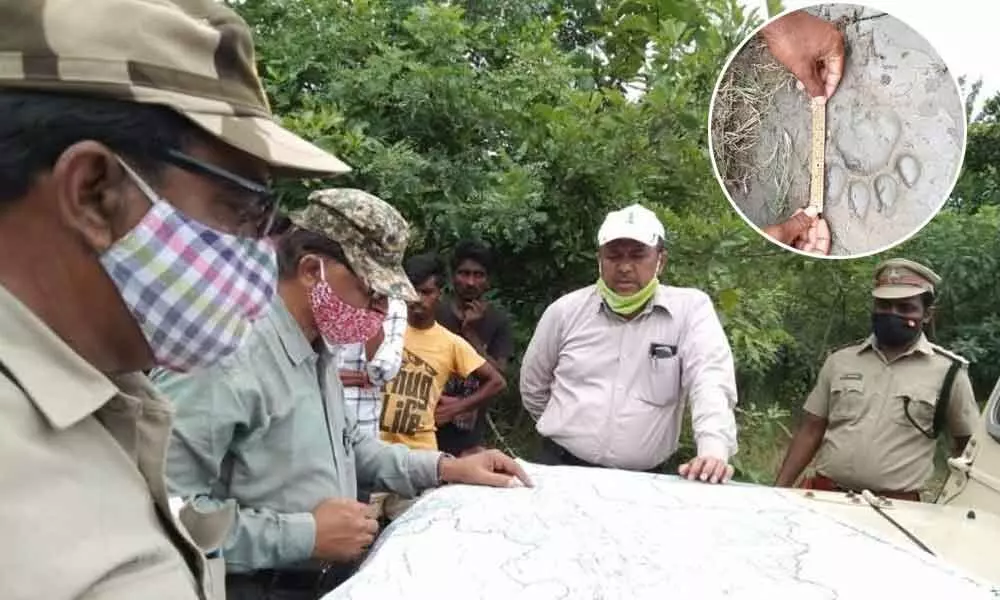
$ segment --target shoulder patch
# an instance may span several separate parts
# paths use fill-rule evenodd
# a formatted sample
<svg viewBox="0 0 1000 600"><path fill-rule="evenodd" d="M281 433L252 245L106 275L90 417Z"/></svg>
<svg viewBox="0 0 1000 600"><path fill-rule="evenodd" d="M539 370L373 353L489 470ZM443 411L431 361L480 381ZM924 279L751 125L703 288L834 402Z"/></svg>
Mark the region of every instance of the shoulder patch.
<svg viewBox="0 0 1000 600"><path fill-rule="evenodd" d="M864 337L846 344L840 345L829 349L826 356L829 356L841 351L859 347L866 342L868 338Z"/></svg>
<svg viewBox="0 0 1000 600"><path fill-rule="evenodd" d="M937 345L932 343L931 345L935 353L943 356L951 360L959 361L963 366L967 366L971 363L967 359L949 350Z"/></svg>

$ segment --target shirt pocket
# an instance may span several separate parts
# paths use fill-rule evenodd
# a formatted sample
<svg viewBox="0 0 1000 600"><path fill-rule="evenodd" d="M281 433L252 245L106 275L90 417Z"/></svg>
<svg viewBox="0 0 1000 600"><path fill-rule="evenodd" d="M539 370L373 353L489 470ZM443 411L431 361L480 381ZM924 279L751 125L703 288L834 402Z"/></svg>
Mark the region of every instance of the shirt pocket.
<svg viewBox="0 0 1000 600"><path fill-rule="evenodd" d="M865 388L863 380L838 380L831 385L831 404L829 414L830 423L852 423L858 420L862 416L866 403Z"/></svg>
<svg viewBox="0 0 1000 600"><path fill-rule="evenodd" d="M637 377L638 382L636 397L645 405L657 407L666 407L676 404L680 398L681 366L680 359L676 356L652 359L646 358L649 362L647 370L647 377Z"/></svg>
<svg viewBox="0 0 1000 600"><path fill-rule="evenodd" d="M891 398L892 404L891 408L893 422L900 426L912 428L929 437L933 435L934 416L936 410L937 390L927 386L915 385L910 385L901 389Z"/></svg>

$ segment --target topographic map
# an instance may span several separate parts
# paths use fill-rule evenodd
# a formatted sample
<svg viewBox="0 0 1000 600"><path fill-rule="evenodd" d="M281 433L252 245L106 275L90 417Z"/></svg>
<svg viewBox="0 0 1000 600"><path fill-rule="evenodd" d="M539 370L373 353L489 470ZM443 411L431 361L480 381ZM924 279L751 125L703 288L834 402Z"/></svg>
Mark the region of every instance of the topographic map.
<svg viewBox="0 0 1000 600"><path fill-rule="evenodd" d="M687 482L671 476L574 467L547 467L522 462L535 484L534 488L492 489L468 486L447 486L427 494L385 531L356 575L324 598L328 600L440 599L485 600L635 600L677 598L708 599L828 600L881 598L994 599L990 586L916 549L897 545L813 510L805 502L772 488L734 484L718 486Z"/></svg>

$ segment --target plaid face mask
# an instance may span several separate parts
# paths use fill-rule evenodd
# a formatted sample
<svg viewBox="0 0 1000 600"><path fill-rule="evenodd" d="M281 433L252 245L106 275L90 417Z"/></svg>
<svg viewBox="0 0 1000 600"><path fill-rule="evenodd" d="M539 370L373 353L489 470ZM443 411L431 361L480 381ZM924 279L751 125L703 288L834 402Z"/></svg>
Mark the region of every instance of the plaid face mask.
<svg viewBox="0 0 1000 600"><path fill-rule="evenodd" d="M126 171L153 205L136 227L115 243L100 259L141 329L159 365L177 371L186 371L198 366L207 366L235 351L255 320L265 315L275 290L277 277L276 256L269 241L240 237L216 231L188 217L163 200L130 168L122 162Z"/></svg>

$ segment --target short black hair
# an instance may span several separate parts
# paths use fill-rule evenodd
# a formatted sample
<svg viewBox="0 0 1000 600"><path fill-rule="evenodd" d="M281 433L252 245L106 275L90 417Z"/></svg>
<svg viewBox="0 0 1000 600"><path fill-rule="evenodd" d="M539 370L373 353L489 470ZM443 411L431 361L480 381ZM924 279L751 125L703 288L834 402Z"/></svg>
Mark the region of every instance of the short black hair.
<svg viewBox="0 0 1000 600"><path fill-rule="evenodd" d="M282 213L278 213L275 217L268 235L275 236L280 236L287 232L292 228L293 224L290 218L286 215Z"/></svg>
<svg viewBox="0 0 1000 600"><path fill-rule="evenodd" d="M181 149L194 139L208 136L181 114L163 106L102 98L30 91L0 90L0 208L27 195L39 175L51 169L60 155L73 144L87 140L98 141L126 158L145 175L155 179L164 164L158 157L168 148Z"/></svg>
<svg viewBox="0 0 1000 600"><path fill-rule="evenodd" d="M422 284L433 277L438 287L443 287L445 278L445 270L443 260L435 253L429 252L413 256L407 260L404 265L404 269L412 285L416 287Z"/></svg>
<svg viewBox="0 0 1000 600"><path fill-rule="evenodd" d="M920 295L925 311L930 310L934 305L936 297L934 293L929 291L923 293Z"/></svg>
<svg viewBox="0 0 1000 600"><path fill-rule="evenodd" d="M293 226L280 236L277 243L277 254L279 273L279 278L285 280L293 278L296 274L298 265L303 256L310 254L319 254L336 261L353 271L340 244L326 236L303 228Z"/></svg>
<svg viewBox="0 0 1000 600"><path fill-rule="evenodd" d="M487 274L491 273L493 266L493 254L489 247L477 240L466 239L458 242L454 248L451 265L452 270L455 271L464 261L469 260L476 262L483 267Z"/></svg>

